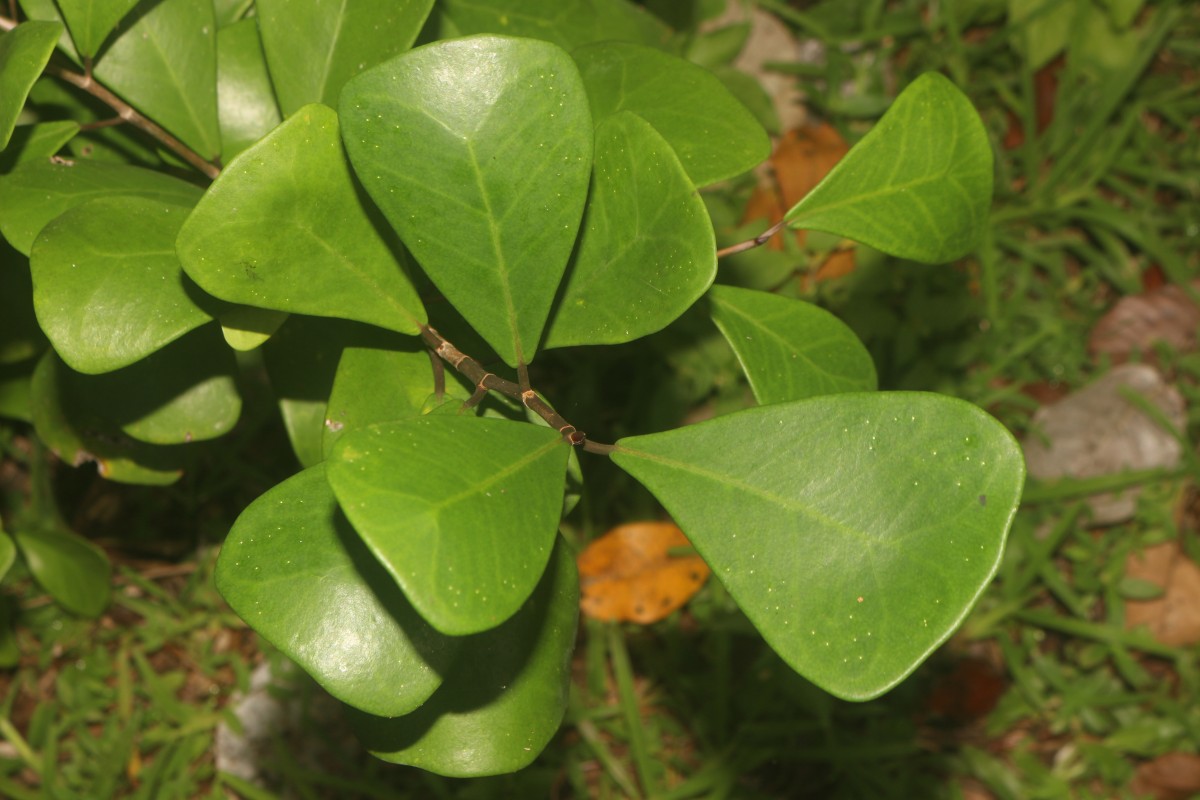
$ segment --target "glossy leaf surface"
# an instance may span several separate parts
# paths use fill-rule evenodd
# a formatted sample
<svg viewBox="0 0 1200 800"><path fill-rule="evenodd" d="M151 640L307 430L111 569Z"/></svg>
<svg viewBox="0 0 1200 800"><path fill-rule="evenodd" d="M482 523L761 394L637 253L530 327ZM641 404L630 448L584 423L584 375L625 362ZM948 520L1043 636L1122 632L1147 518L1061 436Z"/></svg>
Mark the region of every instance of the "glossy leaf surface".
<svg viewBox="0 0 1200 800"><path fill-rule="evenodd" d="M157 199L165 203L191 206L204 194L200 188L162 173L131 166L81 160L57 163L46 161L24 164L8 175L0 177L0 231L14 248L27 256L38 233L51 221L67 210L90 200L106 196L130 195Z"/></svg>
<svg viewBox="0 0 1200 800"><path fill-rule="evenodd" d="M228 345L235 350L246 351L252 350L260 346L271 337L287 319L289 315L285 312L276 311L243 305L231 304L226 308L220 310L216 315L222 327L222 333Z"/></svg>
<svg viewBox="0 0 1200 800"><path fill-rule="evenodd" d="M403 268L397 245L366 199L359 194L342 150L336 113L323 105L306 106L228 166L209 189L179 232L178 253L189 276L208 293L227 301L274 310L356 320L412 335L425 320L424 309Z"/></svg>
<svg viewBox="0 0 1200 800"><path fill-rule="evenodd" d="M614 40L631 41L649 45L664 45L669 39L671 32L658 18L644 9L625 0L444 0L440 5L453 24L456 31L462 34L492 33L541 39L552 42L567 50L592 42Z"/></svg>
<svg viewBox="0 0 1200 800"><path fill-rule="evenodd" d="M433 282L509 365L532 360L576 236L586 196L591 165L592 125L576 68L565 52L545 42L485 36L426 45L358 76L346 85L340 105L347 151L362 182Z"/></svg>
<svg viewBox="0 0 1200 800"><path fill-rule="evenodd" d="M632 111L647 120L672 146L693 183L702 186L743 173L766 158L770 151L770 142L765 131L750 112L725 87L718 78L700 66L652 48L623 42L601 42L572 52L586 86L593 116L597 121L623 110Z"/></svg>
<svg viewBox="0 0 1200 800"><path fill-rule="evenodd" d="M273 83L285 115L289 116L302 106L311 103L335 105L342 86L355 75L409 49L430 11L432 0L342 0L336 3L315 3L310 0L257 0L255 7Z"/></svg>
<svg viewBox="0 0 1200 800"><path fill-rule="evenodd" d="M247 19L219 29L217 36L217 77L218 107L222 159L227 163L278 125L281 117L265 62L256 20Z"/></svg>
<svg viewBox="0 0 1200 800"><path fill-rule="evenodd" d="M896 256L930 264L955 260L971 251L984 231L991 202L993 174L991 147L979 116L965 96L943 75L927 72L908 86L878 123L786 217L791 227L825 231L855 240Z"/></svg>
<svg viewBox="0 0 1200 800"><path fill-rule="evenodd" d="M216 26L212 3L192 0L162 0L145 6L145 12L128 16L104 51L95 68L96 77L133 106L175 135L204 158L211 159L219 156L221 141L218 121L216 79Z"/></svg>
<svg viewBox="0 0 1200 800"><path fill-rule="evenodd" d="M544 570L557 534L569 448L557 431L514 421L467 416L432 415L372 426L345 434L336 444L328 462L328 478L348 518L424 618L444 634L465 635L494 628L516 612L532 592Z"/></svg>
<svg viewBox="0 0 1200 800"><path fill-rule="evenodd" d="M714 286L709 293L713 319L737 355L758 402L763 405L844 392L874 391L877 387L876 371L871 356L851 329L830 313L810 303L769 293L727 286Z"/></svg>
<svg viewBox="0 0 1200 800"><path fill-rule="evenodd" d="M55 0L70 33L76 52L82 56L94 56L121 19L137 4L138 0Z"/></svg>
<svg viewBox="0 0 1200 800"><path fill-rule="evenodd" d="M174 239L189 209L151 199L132 197L99 198L66 212L44 228L33 247L30 261L34 284L34 306L42 328L63 360L78 371L90 373L106 372L132 364L212 319L195 303L175 254Z"/></svg>
<svg viewBox="0 0 1200 800"><path fill-rule="evenodd" d="M0 151L7 146L29 91L42 72L62 32L62 26L56 23L32 20L23 23L0 36Z"/></svg>
<svg viewBox="0 0 1200 800"><path fill-rule="evenodd" d="M105 554L99 547L69 531L49 529L26 529L13 531L14 538L33 577L57 602L70 612L88 617L98 617L107 606L111 595L111 566Z"/></svg>
<svg viewBox="0 0 1200 800"><path fill-rule="evenodd" d="M376 756L390 762L412 765L443 775L458 777L490 775L517 771L533 761L557 731L566 708L570 657L574 646L578 615L578 580L569 550L560 540L533 595L510 620L493 630L464 639L458 657L440 689L415 713L394 720L351 714L351 722L363 744Z"/></svg>
<svg viewBox="0 0 1200 800"><path fill-rule="evenodd" d="M257 499L238 518L224 543L215 574L217 588L235 611L261 635L307 671L333 696L366 712L390 718L413 711L437 689L459 646L460 640L438 634L418 616L395 583L367 549L341 513L325 477L325 467L319 464L288 479Z"/></svg>
<svg viewBox="0 0 1200 800"><path fill-rule="evenodd" d="M604 120L596 129L594 171L581 239L569 268L561 298L546 335L546 347L623 343L659 330L681 315L711 284L716 272L715 241L706 208L669 145L649 124L634 114L622 113Z"/></svg>
<svg viewBox="0 0 1200 800"><path fill-rule="evenodd" d="M755 408L672 431L620 440L613 459L657 496L769 644L798 673L842 699L863 700L878 696L904 678L957 628L995 572L1023 484L1024 459L1013 437L990 416L963 401L933 394L875 393L838 395Z"/></svg>

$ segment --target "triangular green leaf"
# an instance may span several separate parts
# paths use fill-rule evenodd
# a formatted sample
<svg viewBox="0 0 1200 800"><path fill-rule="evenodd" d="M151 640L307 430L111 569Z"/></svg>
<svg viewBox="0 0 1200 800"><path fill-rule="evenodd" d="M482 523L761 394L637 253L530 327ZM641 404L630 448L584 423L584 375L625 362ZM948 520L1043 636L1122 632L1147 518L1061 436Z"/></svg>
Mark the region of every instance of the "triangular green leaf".
<svg viewBox="0 0 1200 800"><path fill-rule="evenodd" d="M221 143L217 109L216 74L216 27L212 3L192 0L161 0L144 4L145 12L129 15L101 54L94 69L96 77L133 106L176 136L206 160L219 156Z"/></svg>
<svg viewBox="0 0 1200 800"><path fill-rule="evenodd" d="M153 198L166 203L193 206L203 193L200 188L165 174L132 166L80 160L76 161L40 161L23 164L8 175L0 177L0 232L16 250L28 255L38 233L51 221L69 209L98 197L127 195Z"/></svg>
<svg viewBox="0 0 1200 800"><path fill-rule="evenodd" d="M34 284L34 305L42 328L64 361L80 372L99 373L130 365L210 320L211 316L197 305L175 254L174 239L189 208L140 197L98 198L68 211L46 226L35 241L30 261Z"/></svg>
<svg viewBox="0 0 1200 800"><path fill-rule="evenodd" d="M648 123L632 113L622 113L608 118L596 128L594 171L580 242L570 266L559 303L546 334L546 347L623 343L659 330L678 318L709 287L716 273L715 241L707 210L669 145Z"/></svg>
<svg viewBox="0 0 1200 800"><path fill-rule="evenodd" d="M222 160L226 163L275 128L282 120L265 62L256 20L247 19L217 30L217 88Z"/></svg>
<svg viewBox="0 0 1200 800"><path fill-rule="evenodd" d="M573 53L588 92L593 117L598 121L623 110L632 111L647 120L674 149L695 186L702 186L744 173L770 154L770 141L765 131L746 107L729 92L718 78L700 66L652 48L624 42L603 42L580 48Z"/></svg>
<svg viewBox="0 0 1200 800"><path fill-rule="evenodd" d="M869 353L851 329L830 313L810 303L764 292L727 286L714 286L709 293L714 321L737 355L758 402L763 405L843 392L873 391L877 386L875 367Z"/></svg>
<svg viewBox="0 0 1200 800"><path fill-rule="evenodd" d="M543 572L557 533L569 447L557 431L520 422L477 417L431 415L354 430L339 439L328 462L328 478L348 518L424 618L444 634L463 635L492 629L514 614L530 595Z"/></svg>
<svg viewBox="0 0 1200 800"><path fill-rule="evenodd" d="M399 247L357 188L342 150L336 113L323 105L306 106L228 166L209 189L179 232L177 248L187 274L208 293L227 301L286 312L330 316L364 322L408 334L415 334L426 318L424 308L404 270Z"/></svg>
<svg viewBox="0 0 1200 800"><path fill-rule="evenodd" d="M927 72L906 88L876 126L837 164L825 179L785 215L791 227L825 231L858 241L895 256L927 263L940 263L958 259L972 250L986 227L993 183L992 150L979 116L966 97L943 75Z"/></svg>
<svg viewBox="0 0 1200 800"><path fill-rule="evenodd" d="M431 279L465 318L510 366L532 360L576 236L586 196L591 163L592 125L577 70L565 51L541 41L482 36L424 46L360 75L345 86L340 105L346 148L360 179Z"/></svg>
<svg viewBox="0 0 1200 800"><path fill-rule="evenodd" d="M393 581L366 548L342 514L325 478L325 466L317 465L286 480L257 499L237 519L222 548L215 575L217 588L235 611L261 635L296 662L335 697L366 712L390 718L414 711L439 687L461 641L438 634L419 617Z"/></svg>
<svg viewBox="0 0 1200 800"><path fill-rule="evenodd" d="M960 400L932 394L874 393L837 395L751 409L669 432L621 439L612 458L658 497L766 640L794 670L843 699L866 700L883 693L905 677L958 627L997 569L1005 537L1019 501L1024 477L1023 455L1013 437L986 413Z"/></svg>
<svg viewBox="0 0 1200 800"><path fill-rule="evenodd" d="M570 656L573 649L578 619L579 590L576 569L569 548L559 541L536 590L517 614L496 629L465 639L454 665L440 689L415 713L392 720L351 713L351 722L364 745L378 758L454 777L470 777L514 772L530 764L554 736L565 712L570 675Z"/></svg>
<svg viewBox="0 0 1200 800"><path fill-rule="evenodd" d="M257 0L255 8L273 83L286 117L304 105L311 103L336 104L339 92L348 80L361 72L409 49L423 25L433 4L432 0L342 0L336 3L314 3L309 0Z"/></svg>
<svg viewBox="0 0 1200 800"><path fill-rule="evenodd" d="M82 56L94 56L121 19L137 4L139 0L56 0L64 20L70 32L77 53Z"/></svg>
<svg viewBox="0 0 1200 800"><path fill-rule="evenodd" d="M7 146L29 91L42 72L62 32L62 26L53 22L27 21L0 36L0 151Z"/></svg>
<svg viewBox="0 0 1200 800"><path fill-rule="evenodd" d="M111 594L111 566L104 552L94 544L69 531L45 528L17 530L12 533L32 576L56 601L70 612L88 617L98 617L108 605Z"/></svg>

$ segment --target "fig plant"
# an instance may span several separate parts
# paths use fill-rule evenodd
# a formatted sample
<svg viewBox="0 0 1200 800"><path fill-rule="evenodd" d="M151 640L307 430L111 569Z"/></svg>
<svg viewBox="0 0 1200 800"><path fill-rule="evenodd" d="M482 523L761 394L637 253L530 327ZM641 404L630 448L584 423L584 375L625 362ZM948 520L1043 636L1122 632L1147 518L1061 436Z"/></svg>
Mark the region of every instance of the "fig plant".
<svg viewBox="0 0 1200 800"><path fill-rule="evenodd" d="M265 367L301 470L264 494L238 517L218 559L216 585L238 615L348 707L363 742L377 757L453 776L516 771L540 753L561 722L578 613L578 577L559 527L596 461L609 459L658 498L770 646L799 673L840 698L867 700L895 686L955 630L994 573L1023 484L1023 460L1012 436L968 402L933 394L878 392L872 359L848 328L820 307L782 295L716 282L718 258L761 244L775 231L720 251L700 188L746 173L768 155L768 134L723 79L683 57L687 39L626 1L351 0L337 5L287 0L122 2L22 0L23 18L4 18L0 48L0 231L3 235L0 412L32 423L38 438L70 465L92 462L111 481L167 485L239 421L243 372ZM937 263L967 255L984 231L992 188L991 148L974 109L946 77L927 73L903 90L885 116L780 224L844 237L905 259ZM617 438L577 428L534 384L538 354L559 349L582 371L601 348L643 340L688 315L709 317L736 356L754 397L749 407L696 424ZM16 539L32 571L53 594L56 576L97 570L92 549L49 546L28 531Z"/></svg>

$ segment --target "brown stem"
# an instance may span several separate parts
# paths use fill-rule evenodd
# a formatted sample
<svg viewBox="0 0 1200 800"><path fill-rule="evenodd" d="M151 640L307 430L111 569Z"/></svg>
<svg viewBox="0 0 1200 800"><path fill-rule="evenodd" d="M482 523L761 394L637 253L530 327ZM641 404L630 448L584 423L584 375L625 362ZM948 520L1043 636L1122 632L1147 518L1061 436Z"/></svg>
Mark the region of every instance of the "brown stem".
<svg viewBox="0 0 1200 800"><path fill-rule="evenodd" d="M717 251L717 257L720 258L749 250L763 245L768 241L786 225L786 220L781 220L765 231L752 239L735 244Z"/></svg>
<svg viewBox="0 0 1200 800"><path fill-rule="evenodd" d="M431 327L422 325L421 337L433 352L470 380L476 387L475 392L463 406L469 407L475 405L489 391L494 391L519 401L528 409L539 416L560 433L567 442L575 446L582 446L585 451L596 453L607 453L613 451L614 446L591 441L552 408L531 388L527 388L489 372L481 363L463 353ZM527 384L528 374L526 369L523 373L523 381Z"/></svg>

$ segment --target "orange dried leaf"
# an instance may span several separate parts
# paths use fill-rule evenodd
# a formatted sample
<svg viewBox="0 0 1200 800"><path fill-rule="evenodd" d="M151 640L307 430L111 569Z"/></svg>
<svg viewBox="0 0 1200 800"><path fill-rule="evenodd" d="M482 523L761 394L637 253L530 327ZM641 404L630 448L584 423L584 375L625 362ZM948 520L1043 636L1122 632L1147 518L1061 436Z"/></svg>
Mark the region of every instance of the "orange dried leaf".
<svg viewBox="0 0 1200 800"><path fill-rule="evenodd" d="M790 209L812 190L832 169L849 150L848 145L836 130L827 124L805 126L786 132L779 142L771 158L784 209Z"/></svg>
<svg viewBox="0 0 1200 800"><path fill-rule="evenodd" d="M699 555L673 556L671 550L691 545L681 530L672 523L642 522L618 526L592 542L579 554L577 561L581 587L581 609L586 616L603 621L629 621L646 624L661 620L685 604L703 585L711 571Z"/></svg>

